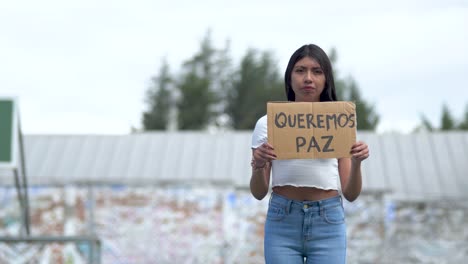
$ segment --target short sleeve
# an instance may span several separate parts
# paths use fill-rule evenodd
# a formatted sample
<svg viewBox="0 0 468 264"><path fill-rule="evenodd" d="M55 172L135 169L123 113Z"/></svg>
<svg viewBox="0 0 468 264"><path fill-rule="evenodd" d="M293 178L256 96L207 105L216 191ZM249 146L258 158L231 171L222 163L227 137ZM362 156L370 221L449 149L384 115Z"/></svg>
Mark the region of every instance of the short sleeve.
<svg viewBox="0 0 468 264"><path fill-rule="evenodd" d="M252 148L257 148L267 141L267 135L268 137L267 128L267 116L265 115L258 120L255 126L255 128L252 135Z"/></svg>

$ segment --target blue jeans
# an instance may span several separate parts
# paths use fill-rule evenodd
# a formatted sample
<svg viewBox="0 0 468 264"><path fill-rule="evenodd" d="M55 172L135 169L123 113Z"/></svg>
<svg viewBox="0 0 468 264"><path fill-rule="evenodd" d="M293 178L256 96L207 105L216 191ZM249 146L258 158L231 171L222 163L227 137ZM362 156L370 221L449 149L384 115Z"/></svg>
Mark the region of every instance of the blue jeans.
<svg viewBox="0 0 468 264"><path fill-rule="evenodd" d="M266 218L265 229L264 248L265 260L267 264L302 263L333 264L337 263L341 264L346 262L346 229L344 213L341 196L334 197L318 201L303 201L291 200L277 194L272 193L269 204Z"/></svg>

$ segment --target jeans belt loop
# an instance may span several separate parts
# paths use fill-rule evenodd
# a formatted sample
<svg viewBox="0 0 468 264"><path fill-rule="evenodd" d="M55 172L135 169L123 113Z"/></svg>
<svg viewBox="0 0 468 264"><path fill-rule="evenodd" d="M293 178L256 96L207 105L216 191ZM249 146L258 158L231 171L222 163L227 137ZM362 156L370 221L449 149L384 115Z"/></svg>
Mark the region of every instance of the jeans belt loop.
<svg viewBox="0 0 468 264"><path fill-rule="evenodd" d="M288 200L288 201L286 209L286 213L289 215L291 208L292 200Z"/></svg>

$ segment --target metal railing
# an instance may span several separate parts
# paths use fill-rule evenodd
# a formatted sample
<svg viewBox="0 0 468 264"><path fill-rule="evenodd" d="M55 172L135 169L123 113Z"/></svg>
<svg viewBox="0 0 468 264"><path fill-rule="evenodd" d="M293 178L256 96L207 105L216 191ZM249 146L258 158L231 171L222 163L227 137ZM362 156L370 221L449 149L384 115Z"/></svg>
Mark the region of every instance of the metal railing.
<svg viewBox="0 0 468 264"><path fill-rule="evenodd" d="M87 243L90 245L90 249L88 257L88 263L95 264L101 264L101 243L100 239L96 236L88 236L84 235L82 236L4 236L0 237L0 242L9 244L18 243L34 243L38 244L59 243L66 243L70 242L75 243Z"/></svg>

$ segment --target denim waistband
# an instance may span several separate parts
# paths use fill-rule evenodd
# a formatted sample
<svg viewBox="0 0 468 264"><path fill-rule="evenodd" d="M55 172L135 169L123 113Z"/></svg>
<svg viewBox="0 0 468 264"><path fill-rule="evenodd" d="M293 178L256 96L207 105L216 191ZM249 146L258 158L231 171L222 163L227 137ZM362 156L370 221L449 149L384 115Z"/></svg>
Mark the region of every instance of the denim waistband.
<svg viewBox="0 0 468 264"><path fill-rule="evenodd" d="M288 209L292 208L299 209L308 208L308 210L320 210L325 209L330 207L334 207L342 204L342 199L341 195L339 195L329 198L321 200L313 201L301 201L297 200L289 199L281 195L272 192L270 199L270 203L272 203L283 206Z"/></svg>

